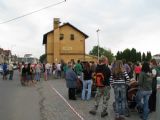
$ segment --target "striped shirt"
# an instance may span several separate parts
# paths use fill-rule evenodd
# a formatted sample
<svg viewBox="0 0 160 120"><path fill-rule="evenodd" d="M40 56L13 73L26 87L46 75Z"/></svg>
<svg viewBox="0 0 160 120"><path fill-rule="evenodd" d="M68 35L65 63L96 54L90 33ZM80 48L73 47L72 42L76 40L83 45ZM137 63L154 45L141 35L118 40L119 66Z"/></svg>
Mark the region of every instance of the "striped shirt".
<svg viewBox="0 0 160 120"><path fill-rule="evenodd" d="M124 72L119 74L119 75L116 76L116 75L111 74L110 83L113 87L115 84L129 84L130 80L130 79L126 71L124 71Z"/></svg>

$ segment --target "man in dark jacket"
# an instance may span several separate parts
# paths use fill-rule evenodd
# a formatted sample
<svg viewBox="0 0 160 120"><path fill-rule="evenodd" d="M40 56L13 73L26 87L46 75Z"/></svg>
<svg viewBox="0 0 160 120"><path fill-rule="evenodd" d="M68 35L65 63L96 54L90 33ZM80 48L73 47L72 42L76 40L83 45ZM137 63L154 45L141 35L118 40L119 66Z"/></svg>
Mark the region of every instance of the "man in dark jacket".
<svg viewBox="0 0 160 120"><path fill-rule="evenodd" d="M93 115L97 114L96 113L96 109L97 111L98 107L101 97L103 97L101 117L106 117L104 116L108 115L107 109L108 105L108 101L110 97L110 80L111 72L109 68L108 67L108 58L106 57L101 57L99 63L96 68L96 73L102 73L104 78L104 80L102 84L104 85L100 86L97 86L97 89L95 97L95 104L93 109L88 112Z"/></svg>
<svg viewBox="0 0 160 120"><path fill-rule="evenodd" d="M75 92L77 83L77 76L75 72L73 71L71 62L69 62L68 65L68 69L66 71L66 76L65 77L66 81L66 85L68 89L68 94L69 100L76 100Z"/></svg>

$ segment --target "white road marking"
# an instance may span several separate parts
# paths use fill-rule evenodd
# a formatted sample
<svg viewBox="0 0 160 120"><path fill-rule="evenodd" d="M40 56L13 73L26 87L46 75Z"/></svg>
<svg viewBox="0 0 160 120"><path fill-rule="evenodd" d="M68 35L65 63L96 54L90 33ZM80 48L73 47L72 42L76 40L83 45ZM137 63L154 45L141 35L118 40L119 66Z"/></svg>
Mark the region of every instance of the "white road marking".
<svg viewBox="0 0 160 120"><path fill-rule="evenodd" d="M63 98L63 100L70 108L81 120L84 120L84 118L74 109L64 97L52 86L47 82L48 84L51 88L53 90L59 95L62 100Z"/></svg>

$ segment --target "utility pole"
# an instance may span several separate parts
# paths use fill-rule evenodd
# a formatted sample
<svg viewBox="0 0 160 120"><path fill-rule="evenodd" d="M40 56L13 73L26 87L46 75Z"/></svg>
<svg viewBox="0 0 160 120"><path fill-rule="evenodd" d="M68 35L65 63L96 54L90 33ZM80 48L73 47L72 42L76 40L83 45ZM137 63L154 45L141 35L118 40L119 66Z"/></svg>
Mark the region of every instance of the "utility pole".
<svg viewBox="0 0 160 120"><path fill-rule="evenodd" d="M98 48L98 63L99 61L99 33L100 29L97 29L96 32L97 32L97 36Z"/></svg>

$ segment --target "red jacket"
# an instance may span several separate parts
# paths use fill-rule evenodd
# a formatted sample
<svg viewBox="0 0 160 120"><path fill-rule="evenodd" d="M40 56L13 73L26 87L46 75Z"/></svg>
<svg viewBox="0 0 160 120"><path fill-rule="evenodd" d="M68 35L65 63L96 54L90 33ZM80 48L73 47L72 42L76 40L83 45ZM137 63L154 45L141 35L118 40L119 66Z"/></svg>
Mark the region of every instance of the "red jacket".
<svg viewBox="0 0 160 120"><path fill-rule="evenodd" d="M137 74L139 74L141 71L141 67L139 66L135 66L134 72Z"/></svg>

